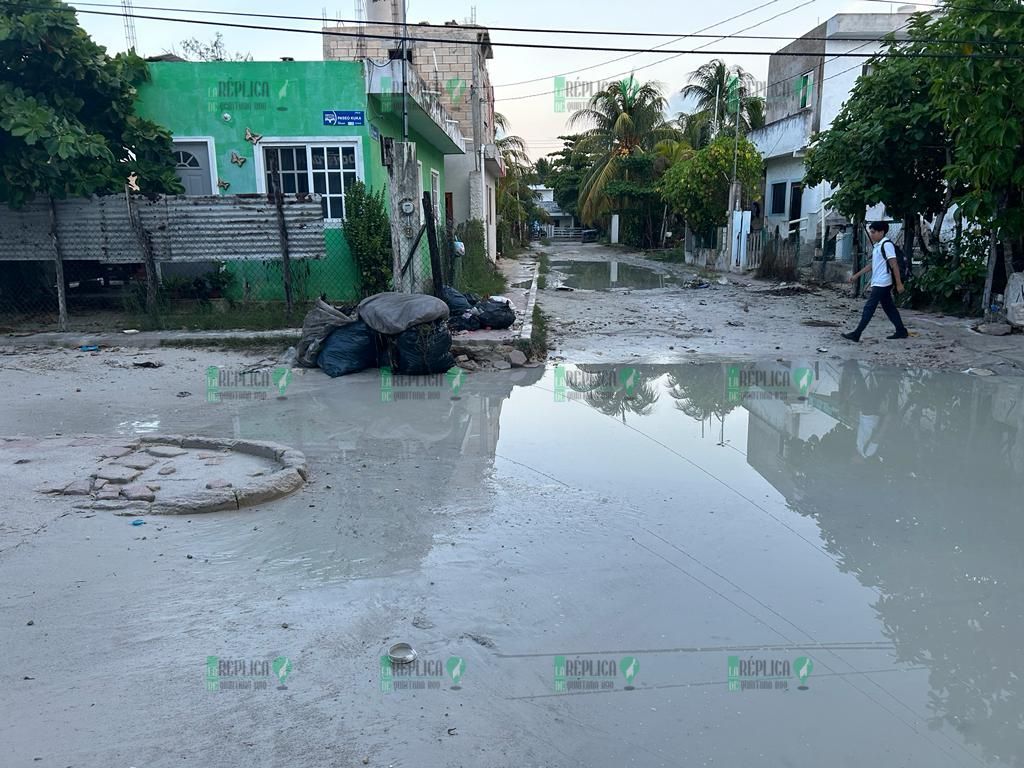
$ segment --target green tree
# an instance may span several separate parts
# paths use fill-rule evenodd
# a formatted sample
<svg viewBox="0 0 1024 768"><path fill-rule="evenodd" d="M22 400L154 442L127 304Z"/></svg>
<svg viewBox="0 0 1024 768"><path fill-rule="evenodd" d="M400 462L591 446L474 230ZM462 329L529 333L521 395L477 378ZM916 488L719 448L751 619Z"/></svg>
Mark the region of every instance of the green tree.
<svg viewBox="0 0 1024 768"><path fill-rule="evenodd" d="M361 182L356 182L346 193L345 201L346 215L344 230L346 240L359 271L361 295L365 297L390 290L393 276L393 259L388 207L383 190L371 191Z"/></svg>
<svg viewBox="0 0 1024 768"><path fill-rule="evenodd" d="M1006 253L1020 250L1020 241L1024 233L1024 102L1019 98L1024 89L1024 69L1020 65L1020 41L1024 39L1024 14L1015 0L990 0L982 3L963 0L946 0L934 15L917 14L911 25L911 41L906 47L907 53L925 52L953 57L934 60L929 72L931 104L948 130L953 149L947 169L948 181L960 191L956 198L967 218L992 226L1006 243ZM973 41L967 44L948 41Z"/></svg>
<svg viewBox="0 0 1024 768"><path fill-rule="evenodd" d="M562 149L550 155L553 159L548 181L553 190L555 199L561 210L579 218L579 205L580 189L594 162L594 157L581 146L579 134L558 137L563 143Z"/></svg>
<svg viewBox="0 0 1024 768"><path fill-rule="evenodd" d="M132 173L144 194L184 191L174 172L170 134L161 127L135 115L136 85L148 78L146 63L132 52L111 57L78 24L73 10L57 0L10 0L0 16L0 201L16 208L38 195L62 198L121 191Z"/></svg>
<svg viewBox="0 0 1024 768"><path fill-rule="evenodd" d="M214 38L207 42L194 37L181 41L182 57L190 61L229 61L240 62L253 60L251 53L228 52L221 32L216 32ZM171 53L176 53L172 49Z"/></svg>
<svg viewBox="0 0 1024 768"><path fill-rule="evenodd" d="M734 161L734 137L722 136L668 169L660 181L659 188L665 201L683 216L694 231L705 233L716 227L725 225ZM763 171L763 161L755 146L748 139L740 138L736 155L736 177L744 190L752 191L757 198Z"/></svg>
<svg viewBox="0 0 1024 768"><path fill-rule="evenodd" d="M752 130L763 127L765 119L764 100L753 93L754 77L738 66L730 66L722 59L713 59L689 74L688 84L681 89L682 96L695 102L695 108L691 113L679 115L678 122L693 147L703 147L725 130L735 131L737 110L739 114L741 135L745 135Z"/></svg>
<svg viewBox="0 0 1024 768"><path fill-rule="evenodd" d="M552 161L545 157L540 157L534 164L534 170L541 184L547 184L548 178L552 171Z"/></svg>
<svg viewBox="0 0 1024 768"><path fill-rule="evenodd" d="M537 216L537 203L535 194L530 185L539 182L529 157L525 141L521 137L509 133L510 128L507 119L499 113L495 115L495 125L500 131L495 143L502 156L505 167L505 174L498 182L496 193L496 208L501 221L502 235L524 245L528 242L529 234L528 224Z"/></svg>
<svg viewBox="0 0 1024 768"><path fill-rule="evenodd" d="M580 188L579 213L584 223L591 223L614 208L620 210L629 204L627 199L610 194L609 185L612 181L628 182L630 166L625 160L639 154L650 153L661 139L679 139L679 131L666 120L664 115L666 102L658 85L651 82L641 84L630 78L615 83L592 97L587 108L574 112L569 121L570 126L590 126L580 136L579 143L583 150L593 155L595 160Z"/></svg>
<svg viewBox="0 0 1024 768"><path fill-rule="evenodd" d="M931 84L935 62L925 58L910 58L900 54L901 44L890 41L886 49L871 61L869 74L858 79L847 101L829 129L818 135L807 155L805 184L813 187L826 180L834 188L828 201L833 209L853 220L863 217L866 208L883 202L889 214L912 225L904 230L912 235L920 216L935 217L939 226L951 201L951 187L946 183L945 171L953 146L942 120L932 105Z"/></svg>

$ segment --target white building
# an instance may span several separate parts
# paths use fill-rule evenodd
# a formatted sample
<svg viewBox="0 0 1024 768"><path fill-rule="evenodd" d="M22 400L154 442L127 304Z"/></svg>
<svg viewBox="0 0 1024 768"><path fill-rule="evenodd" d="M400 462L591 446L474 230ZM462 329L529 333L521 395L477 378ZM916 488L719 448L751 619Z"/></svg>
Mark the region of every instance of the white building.
<svg viewBox="0 0 1024 768"><path fill-rule="evenodd" d="M902 6L896 14L838 14L770 57L766 103L766 125L748 136L765 159L766 173L763 203L764 225L769 232L795 236L808 245L820 242L823 202L832 192L827 181L813 188L804 188L804 156L815 134L828 129L843 107L858 77L865 72L868 58L883 48L882 42L865 42L865 38L878 41L890 33L904 39L914 6ZM846 224L845 218L827 210L827 202L824 213L826 226ZM870 218L880 217L883 213L874 210L867 212Z"/></svg>
<svg viewBox="0 0 1024 768"><path fill-rule="evenodd" d="M542 185L531 185L530 189L535 193L538 206L546 212L550 221L542 225L545 229L549 238L554 238L556 229L562 230L571 229L578 227L575 216L562 210L554 197L554 190Z"/></svg>

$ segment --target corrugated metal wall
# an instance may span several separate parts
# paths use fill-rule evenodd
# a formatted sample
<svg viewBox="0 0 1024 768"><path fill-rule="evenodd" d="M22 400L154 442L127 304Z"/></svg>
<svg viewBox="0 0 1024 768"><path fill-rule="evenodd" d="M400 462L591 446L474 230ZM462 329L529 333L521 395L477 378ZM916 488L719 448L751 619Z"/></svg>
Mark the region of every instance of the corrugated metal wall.
<svg viewBox="0 0 1024 768"><path fill-rule="evenodd" d="M262 195L245 196L161 197L153 201L141 197L132 200L145 230L150 235L156 260L162 262L194 262L280 259L281 253L278 219L274 206ZM110 263L138 263L143 261L140 244L132 228L126 199L122 194L108 197L59 201L57 205L57 233L64 260L86 260ZM54 259L48 208L46 201L36 201L17 211L0 208L0 261L36 261ZM322 259L325 255L324 226L320 201L307 198L302 201L286 196L284 211L291 259Z"/></svg>

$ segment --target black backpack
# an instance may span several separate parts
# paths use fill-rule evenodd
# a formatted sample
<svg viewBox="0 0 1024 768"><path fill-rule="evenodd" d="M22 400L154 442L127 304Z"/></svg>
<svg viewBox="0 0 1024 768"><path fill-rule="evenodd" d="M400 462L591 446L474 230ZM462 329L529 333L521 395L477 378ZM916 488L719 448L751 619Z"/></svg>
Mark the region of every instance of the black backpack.
<svg viewBox="0 0 1024 768"><path fill-rule="evenodd" d="M891 244L894 250L901 282L905 284L909 281L912 276L911 264L902 248L890 239L886 238L880 242L883 249L883 258L885 258L884 245L887 242ZM891 272L891 266L888 265L888 260L886 257L886 263L889 267Z"/></svg>

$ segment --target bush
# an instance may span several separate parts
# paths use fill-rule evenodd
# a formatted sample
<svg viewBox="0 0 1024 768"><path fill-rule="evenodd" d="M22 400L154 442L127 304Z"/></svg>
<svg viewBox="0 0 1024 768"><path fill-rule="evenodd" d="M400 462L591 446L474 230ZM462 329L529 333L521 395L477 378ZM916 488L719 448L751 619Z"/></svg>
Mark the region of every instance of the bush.
<svg viewBox="0 0 1024 768"><path fill-rule="evenodd" d="M464 243L466 251L465 256L461 258L462 266L456 288L463 292L471 292L484 297L503 293L508 285L505 279L488 258L483 223L477 219L458 225L457 232L460 240Z"/></svg>
<svg viewBox="0 0 1024 768"><path fill-rule="evenodd" d="M392 253L390 225L383 190L375 192L369 189L361 182L356 182L346 193L346 220L344 226L345 236L359 273L360 281L360 292L363 297L390 290L394 270Z"/></svg>
<svg viewBox="0 0 1024 768"><path fill-rule="evenodd" d="M989 242L987 234L980 232L965 232L962 239L960 259L954 264L954 257L942 251L935 259L925 262L923 271L915 275L908 285L908 301L912 306L968 315L979 315L982 311L982 304L987 268Z"/></svg>

